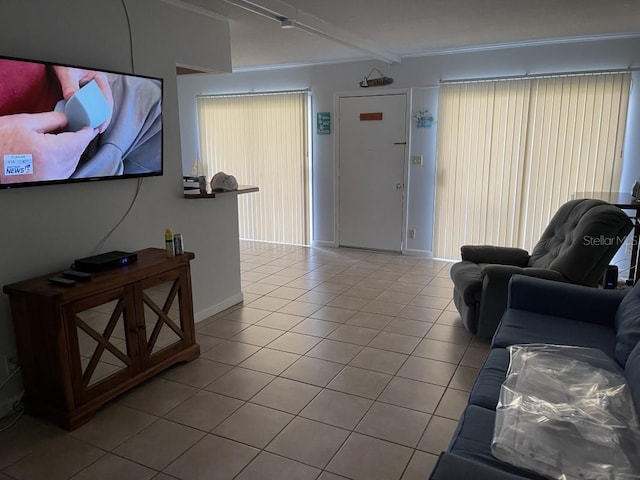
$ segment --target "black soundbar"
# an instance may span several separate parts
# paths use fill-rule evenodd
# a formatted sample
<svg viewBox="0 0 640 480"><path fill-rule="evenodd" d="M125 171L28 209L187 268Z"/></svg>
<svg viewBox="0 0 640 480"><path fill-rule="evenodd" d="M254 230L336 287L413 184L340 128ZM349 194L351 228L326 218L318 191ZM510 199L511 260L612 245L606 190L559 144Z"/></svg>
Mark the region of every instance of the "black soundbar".
<svg viewBox="0 0 640 480"><path fill-rule="evenodd" d="M73 269L83 272L97 272L106 270L128 264L133 263L137 261L137 254L128 252L115 251L105 253L76 260L75 259Z"/></svg>

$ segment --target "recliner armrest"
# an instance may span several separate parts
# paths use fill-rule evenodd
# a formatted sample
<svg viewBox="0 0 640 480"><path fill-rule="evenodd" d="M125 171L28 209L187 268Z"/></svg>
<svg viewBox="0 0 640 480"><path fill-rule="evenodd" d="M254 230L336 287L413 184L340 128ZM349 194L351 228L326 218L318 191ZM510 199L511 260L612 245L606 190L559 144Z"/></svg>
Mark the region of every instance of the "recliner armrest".
<svg viewBox="0 0 640 480"><path fill-rule="evenodd" d="M477 263L485 263L511 265L523 267L527 266L530 257L528 251L518 248L504 247L500 247L484 245L479 246L473 245L466 245L461 247L461 254L462 260Z"/></svg>
<svg viewBox="0 0 640 480"><path fill-rule="evenodd" d="M480 272L482 287L476 334L478 337L488 339L492 338L499 324L507 305L508 291L508 284L512 275L522 273L525 268L509 265L494 264L490 265L483 265Z"/></svg>
<svg viewBox="0 0 640 480"><path fill-rule="evenodd" d="M456 455L452 453L445 452L441 454L429 480L466 480L470 479L477 480L526 480L527 477L523 477L512 473L506 472L480 462Z"/></svg>
<svg viewBox="0 0 640 480"><path fill-rule="evenodd" d="M565 283L551 282L541 279L515 275L511 280L509 287L508 308L524 310L536 313L605 325L613 325L617 308L627 292L616 290L607 290Z"/></svg>
<svg viewBox="0 0 640 480"><path fill-rule="evenodd" d="M522 275L560 282L567 282L567 280L559 273L553 270L533 267L518 267L510 265L503 265L497 264L495 265L486 265L482 270L482 276L488 276L497 280L501 279L503 284L507 286L510 280L513 275Z"/></svg>
<svg viewBox="0 0 640 480"><path fill-rule="evenodd" d="M491 338L495 332L507 306L508 290L509 282L512 276L517 274L534 276L559 281L565 281L564 277L552 270L533 268L529 267L525 268L509 265L494 264L490 265L484 265L481 269L482 288L481 307L479 314L476 335L482 338Z"/></svg>

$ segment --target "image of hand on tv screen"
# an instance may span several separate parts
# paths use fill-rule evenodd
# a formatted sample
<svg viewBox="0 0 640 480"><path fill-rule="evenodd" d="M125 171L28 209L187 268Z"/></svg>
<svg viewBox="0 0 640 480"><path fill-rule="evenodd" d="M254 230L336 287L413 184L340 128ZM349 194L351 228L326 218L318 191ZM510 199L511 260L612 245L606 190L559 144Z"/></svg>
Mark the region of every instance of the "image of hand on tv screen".
<svg viewBox="0 0 640 480"><path fill-rule="evenodd" d="M52 133L58 132L66 126L67 120L63 113L55 112L45 112L41 113L5 115L0 117L0 152L3 152L3 161L0 172L0 182L5 184L69 178L75 170L84 151L98 133L98 129L86 127L76 132Z"/></svg>
<svg viewBox="0 0 640 480"><path fill-rule="evenodd" d="M99 133L103 133L109 125L112 117L114 101L111 87L108 81L107 75L103 72L63 66L52 66L60 85L64 100L68 100L83 86L93 80L94 80L107 101L109 108L109 113L107 119L98 126Z"/></svg>
<svg viewBox="0 0 640 480"><path fill-rule="evenodd" d="M0 58L0 185L81 179L153 174L162 173L162 83L160 79L42 63Z"/></svg>

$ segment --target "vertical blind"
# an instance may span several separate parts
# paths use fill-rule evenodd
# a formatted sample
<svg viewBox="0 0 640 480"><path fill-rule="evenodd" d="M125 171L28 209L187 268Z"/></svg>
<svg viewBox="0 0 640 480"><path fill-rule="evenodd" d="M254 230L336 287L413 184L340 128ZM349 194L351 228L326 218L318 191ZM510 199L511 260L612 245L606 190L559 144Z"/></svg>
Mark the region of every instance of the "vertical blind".
<svg viewBox="0 0 640 480"><path fill-rule="evenodd" d="M461 244L490 244L531 249L557 209L576 192L601 191L615 191L619 187L622 151L630 87L630 73L616 73L447 84L440 86L434 254L438 258L459 259Z"/></svg>
<svg viewBox="0 0 640 480"><path fill-rule="evenodd" d="M264 241L305 245L309 243L308 192L309 177L308 166L308 92L285 92L285 93L198 97L197 102L202 161L209 177L219 171L234 175L241 184L257 185L261 188L258 194L238 196L240 238Z"/></svg>

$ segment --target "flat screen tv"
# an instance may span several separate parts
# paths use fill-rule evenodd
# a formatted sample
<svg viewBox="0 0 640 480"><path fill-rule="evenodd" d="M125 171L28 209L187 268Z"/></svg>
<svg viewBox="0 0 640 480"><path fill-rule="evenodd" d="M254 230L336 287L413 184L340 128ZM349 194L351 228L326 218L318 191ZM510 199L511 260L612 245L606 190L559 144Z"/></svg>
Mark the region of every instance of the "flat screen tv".
<svg viewBox="0 0 640 480"><path fill-rule="evenodd" d="M6 57L0 57L0 189L49 184L163 175L162 99L163 95L162 79L80 67Z"/></svg>

